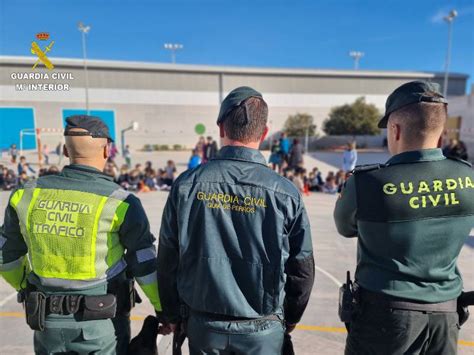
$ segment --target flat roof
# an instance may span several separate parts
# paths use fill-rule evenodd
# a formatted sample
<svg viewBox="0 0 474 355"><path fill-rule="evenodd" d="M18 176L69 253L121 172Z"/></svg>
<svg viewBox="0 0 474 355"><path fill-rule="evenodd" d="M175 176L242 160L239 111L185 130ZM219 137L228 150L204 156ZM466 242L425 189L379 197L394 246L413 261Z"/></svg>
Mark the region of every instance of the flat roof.
<svg viewBox="0 0 474 355"><path fill-rule="evenodd" d="M180 64L145 62L105 60L88 59L87 64L88 68L95 69L112 69L136 71L155 71L178 72L227 74L269 75L290 76L310 76L333 77L353 77L420 78L431 78L443 76L443 72L411 71L360 70L315 69L309 68L289 68L255 67L221 66ZM34 56L29 57L23 56L0 56L0 65L12 65L29 66L34 64L37 60ZM57 68L82 68L84 64L83 59L70 58L48 57ZM470 75L459 73L449 73L450 78L467 79Z"/></svg>

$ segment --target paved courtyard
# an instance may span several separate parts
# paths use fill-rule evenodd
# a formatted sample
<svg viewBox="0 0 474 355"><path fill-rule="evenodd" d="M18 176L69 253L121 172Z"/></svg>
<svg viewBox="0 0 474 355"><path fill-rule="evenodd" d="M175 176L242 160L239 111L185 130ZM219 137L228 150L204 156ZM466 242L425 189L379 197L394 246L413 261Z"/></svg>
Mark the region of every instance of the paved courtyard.
<svg viewBox="0 0 474 355"><path fill-rule="evenodd" d="M332 355L343 354L345 336L345 331L337 316L338 286L345 277L346 270L355 270L356 240L342 238L337 233L331 216L337 196L316 193L304 198L311 222L317 269L315 285L307 311L293 336L297 354L302 355L328 354ZM4 282L0 280L0 354L32 354L32 332L26 325L23 318L21 306L16 303L15 293ZM154 192L140 195L151 223L153 234L158 235L162 209L167 197L166 192ZM459 266L464 276L466 289L474 290L474 232L472 234L462 251L459 261ZM318 166L324 172L336 169L342 157L338 153L316 153L306 159L307 168ZM188 153L178 153L171 152L158 154L137 153L136 160L151 160L160 168L166 160L172 158L178 162L180 170L184 169ZM461 329L459 354L474 354L474 320L472 320ZM133 330L136 334L141 326L143 317L151 312L151 306L142 303L133 312ZM369 155L360 154L362 162L385 161L386 153L373 153ZM8 193L0 192L0 208L2 212L8 200ZM3 221L3 211L0 215L0 222Z"/></svg>

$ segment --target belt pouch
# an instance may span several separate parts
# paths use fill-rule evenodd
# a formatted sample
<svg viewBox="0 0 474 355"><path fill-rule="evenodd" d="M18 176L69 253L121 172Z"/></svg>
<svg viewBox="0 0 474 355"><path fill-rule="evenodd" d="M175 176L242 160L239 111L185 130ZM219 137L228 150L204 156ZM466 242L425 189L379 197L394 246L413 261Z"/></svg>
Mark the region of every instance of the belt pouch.
<svg viewBox="0 0 474 355"><path fill-rule="evenodd" d="M38 292L29 292L26 298L25 305L26 320L31 329L38 331L43 331L45 326L46 306L46 297L44 293Z"/></svg>
<svg viewBox="0 0 474 355"><path fill-rule="evenodd" d="M115 296L111 294L106 295L96 296L88 296L84 297L84 301L83 320L95 320L115 318L117 305Z"/></svg>

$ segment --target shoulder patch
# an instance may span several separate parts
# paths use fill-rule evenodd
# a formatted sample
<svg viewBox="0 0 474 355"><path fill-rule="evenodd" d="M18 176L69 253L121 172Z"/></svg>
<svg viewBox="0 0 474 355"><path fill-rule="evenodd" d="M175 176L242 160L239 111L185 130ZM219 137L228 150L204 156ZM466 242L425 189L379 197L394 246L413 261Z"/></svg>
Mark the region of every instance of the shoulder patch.
<svg viewBox="0 0 474 355"><path fill-rule="evenodd" d="M385 167L385 164L381 164L377 163L379 164L369 164L356 166L354 170L351 172L354 174L366 172L374 170L377 170Z"/></svg>
<svg viewBox="0 0 474 355"><path fill-rule="evenodd" d="M453 160L464 164L470 167L472 167L472 164L469 162L460 158L454 157L447 157L447 159Z"/></svg>

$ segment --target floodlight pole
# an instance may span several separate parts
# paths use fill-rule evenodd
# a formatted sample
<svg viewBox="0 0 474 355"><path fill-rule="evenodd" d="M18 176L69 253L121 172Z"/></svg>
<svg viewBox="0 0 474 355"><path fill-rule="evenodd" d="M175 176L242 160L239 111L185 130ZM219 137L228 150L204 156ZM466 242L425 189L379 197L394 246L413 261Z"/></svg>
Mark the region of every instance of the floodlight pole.
<svg viewBox="0 0 474 355"><path fill-rule="evenodd" d="M165 43L164 46L164 48L171 51L171 55L172 63L175 64L176 62L176 51L179 50L183 49L185 47L181 44L177 43Z"/></svg>
<svg viewBox="0 0 474 355"><path fill-rule="evenodd" d="M364 52L358 51L350 51L349 54L349 56L353 58L354 62L354 70L358 70L359 68L359 64L360 60L365 54Z"/></svg>
<svg viewBox="0 0 474 355"><path fill-rule="evenodd" d="M86 36L89 32L91 27L90 26L86 26L81 22L80 21L78 25L78 29L82 34L82 40L83 60L84 64L85 82L85 92L86 108L86 112L88 116L90 112L89 107L89 92L88 94L89 86L88 76L87 63L86 41Z"/></svg>
<svg viewBox="0 0 474 355"><path fill-rule="evenodd" d="M446 56L445 69L444 77L443 90L443 95L446 99L447 95L448 87L448 83L449 67L451 58L452 36L452 27L454 19L457 15L457 11L452 9L448 15L444 17L444 19L448 24L448 43Z"/></svg>
<svg viewBox="0 0 474 355"><path fill-rule="evenodd" d="M125 151L126 144L125 143L125 134L126 132L131 130L135 131L138 130L138 122L132 122L129 127L126 128L121 130L121 144L122 156L124 155Z"/></svg>
<svg viewBox="0 0 474 355"><path fill-rule="evenodd" d="M306 127L305 136L305 152L307 155L308 151L309 137L309 130L310 126L309 125Z"/></svg>

